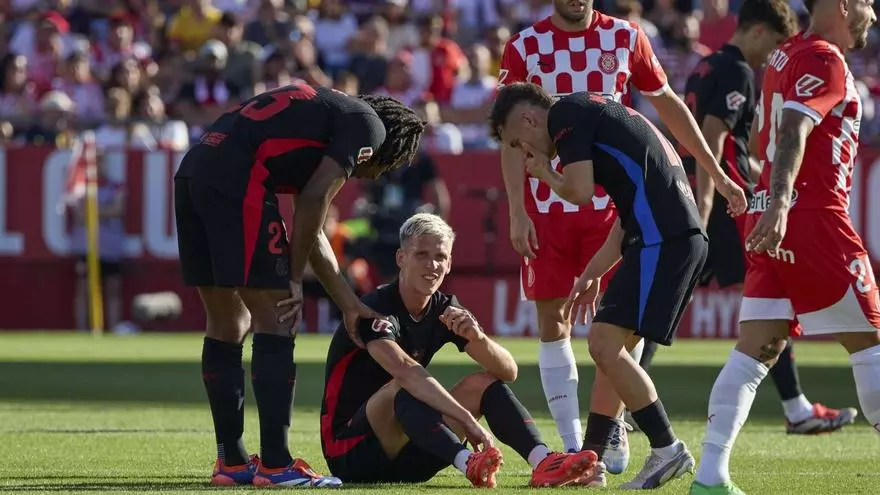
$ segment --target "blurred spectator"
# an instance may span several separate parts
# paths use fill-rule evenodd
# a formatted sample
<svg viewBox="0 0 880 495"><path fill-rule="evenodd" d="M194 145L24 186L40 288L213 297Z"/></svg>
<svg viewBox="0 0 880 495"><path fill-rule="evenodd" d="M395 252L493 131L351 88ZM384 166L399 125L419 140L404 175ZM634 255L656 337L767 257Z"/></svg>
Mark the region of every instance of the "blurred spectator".
<svg viewBox="0 0 880 495"><path fill-rule="evenodd" d="M101 274L103 289L102 293L105 312L105 328L113 328L121 322L122 312L122 259L125 236L124 220L125 208L125 192L124 185L114 181L108 176L104 157L99 153L98 163L99 253ZM85 194L85 188L81 188L81 192L68 200L68 210L73 218L70 236L71 253L76 259L75 322L79 330L88 330L89 307L88 303L87 240Z"/></svg>
<svg viewBox="0 0 880 495"><path fill-rule="evenodd" d="M291 84L299 79L293 77L289 68L289 63L285 58L283 53L271 46L264 49L263 54L264 59L261 65L262 70L259 79L254 88L254 94L257 94Z"/></svg>
<svg viewBox="0 0 880 495"><path fill-rule="evenodd" d="M291 33L289 45L290 52L300 70L300 76L310 84L317 86L331 86L332 80L319 65L319 54L315 42L315 26L310 18L305 16L297 16L294 20L295 30Z"/></svg>
<svg viewBox="0 0 880 495"><path fill-rule="evenodd" d="M27 81L27 59L23 56L12 54L8 54L0 60L0 119L8 121L16 128L29 127L37 110L37 97L34 84Z"/></svg>
<svg viewBox="0 0 880 495"><path fill-rule="evenodd" d="M399 246L399 228L405 219L418 212L432 212L448 219L450 203L449 193L445 183L437 174L434 160L426 152L420 152L411 166L398 169L365 184L364 195L369 208L371 223L376 232L376 238L371 249L372 262L378 270L382 280L386 282L393 278L397 272L395 254Z"/></svg>
<svg viewBox="0 0 880 495"><path fill-rule="evenodd" d="M349 72L342 72L337 75L333 88L350 96L356 96L362 92L359 85L359 79L353 74Z"/></svg>
<svg viewBox="0 0 880 495"><path fill-rule="evenodd" d="M63 37L69 33L69 24L58 12L49 12L39 16L34 23L25 23L21 24L10 42L10 51L25 56L28 62L28 80L34 83L39 94L49 90L52 80L56 77L58 66L68 51Z"/></svg>
<svg viewBox="0 0 880 495"><path fill-rule="evenodd" d="M170 20L168 27L168 39L172 46L186 52L195 52L214 35L215 26L219 23L222 12L211 5L211 0L183 0L184 4L181 8Z"/></svg>
<svg viewBox="0 0 880 495"><path fill-rule="evenodd" d="M646 19L654 25L658 30L661 37L665 40L670 37L676 23L680 15L676 8L675 0L654 0L653 8L649 10ZM714 0L705 0L709 2ZM724 39L726 44L727 38Z"/></svg>
<svg viewBox="0 0 880 495"><path fill-rule="evenodd" d="M283 0L258 0L259 6L256 19L246 25L243 37L245 40L254 42L264 47L270 44L274 44L278 46L283 46L285 42L291 35L294 28L292 19L283 9Z"/></svg>
<svg viewBox="0 0 880 495"><path fill-rule="evenodd" d="M648 38L655 51L662 48L663 44L658 27L648 20L643 17L643 4L638 0L615 0L612 5L610 11L611 15L636 23L643 31Z"/></svg>
<svg viewBox="0 0 880 495"><path fill-rule="evenodd" d="M249 41L243 41L243 26L232 12L224 12L217 26L216 39L226 45L228 57L224 74L227 81L232 85L241 89L243 99L253 96L253 89L260 77L259 60L262 54L262 48L256 43Z"/></svg>
<svg viewBox="0 0 880 495"><path fill-rule="evenodd" d="M469 49L467 54L469 77L467 81L458 82L453 90L450 103L450 107L454 110L466 110L483 108L494 96L497 84L497 78L490 75L491 56L489 50L484 45L476 44ZM474 119L468 118L459 120L447 120L457 125L461 132L464 148L484 148L492 146L492 141L489 137L484 118Z"/></svg>
<svg viewBox="0 0 880 495"><path fill-rule="evenodd" d="M132 99L130 94L121 88L113 88L107 92L107 117L105 122L95 130L95 146L99 149L124 149L129 146L135 149L148 150L155 149L155 142L145 125L135 125L130 121L132 110Z"/></svg>
<svg viewBox="0 0 880 495"><path fill-rule="evenodd" d="M322 0L315 16L312 18L315 27L314 42L320 56L322 69L331 77L337 72L347 68L350 58L348 43L358 30L358 23L354 16L346 12L341 0Z"/></svg>
<svg viewBox="0 0 880 495"><path fill-rule="evenodd" d="M152 139L149 149L166 149L174 151L186 151L189 146L189 135L186 123L180 120L169 119L166 113L166 109L158 87L151 87L144 91L139 99L134 102L136 114L135 118L147 128Z"/></svg>
<svg viewBox="0 0 880 495"><path fill-rule="evenodd" d="M737 23L737 16L729 11L729 4L728 0L703 0L703 19L699 27L700 35L699 41L713 52L722 47L733 35L736 29Z"/></svg>
<svg viewBox="0 0 880 495"><path fill-rule="evenodd" d="M413 52L413 72L414 84L420 88L427 89L435 101L441 104L448 103L460 69L466 64L466 59L458 45L453 41L442 36L443 24L443 19L436 14L419 20L420 36L420 45Z"/></svg>
<svg viewBox="0 0 880 495"><path fill-rule="evenodd" d="M394 56L400 51L406 49L412 49L418 45L419 41L419 35L416 26L411 23L406 15L406 11L408 0L385 0L383 15L389 26L389 31L387 43L387 55L389 58Z"/></svg>
<svg viewBox="0 0 880 495"><path fill-rule="evenodd" d="M388 23L381 17L374 17L365 23L353 38L352 43L353 52L348 71L358 79L363 92L371 93L384 84L385 76L387 69L387 58L386 54L388 35Z"/></svg>
<svg viewBox="0 0 880 495"><path fill-rule="evenodd" d="M468 44L475 42L485 30L492 26L497 26L501 23L500 0L449 0L454 7L456 12L457 28L456 36L459 43Z"/></svg>
<svg viewBox="0 0 880 495"><path fill-rule="evenodd" d="M6 146L11 145L13 141L14 132L14 128L11 122L7 121L0 121L0 146Z"/></svg>
<svg viewBox="0 0 880 495"><path fill-rule="evenodd" d="M553 12L553 7L552 3L545 0L520 0L511 2L511 12L510 16L514 24L513 32L518 32L539 20L550 16Z"/></svg>
<svg viewBox="0 0 880 495"><path fill-rule="evenodd" d="M435 153L460 154L463 150L463 140L461 132L454 124L442 122L439 107L436 102L422 100L411 106L420 118L428 123L421 139L421 146L426 152Z"/></svg>
<svg viewBox="0 0 880 495"><path fill-rule="evenodd" d="M74 133L70 127L70 120L75 109L75 104L65 93L57 91L50 91L44 95L40 101L36 122L22 131L21 136L26 143L36 145L46 145L67 148L72 144Z"/></svg>
<svg viewBox="0 0 880 495"><path fill-rule="evenodd" d="M92 128L104 119L104 95L102 86L93 78L89 64L89 57L83 53L74 53L66 60L61 76L53 82L53 89L63 92L76 102L75 121L78 128Z"/></svg>
<svg viewBox="0 0 880 495"><path fill-rule="evenodd" d="M116 65L111 69L110 76L105 86L108 88L118 87L123 89L131 95L136 97L140 92L144 84L142 71L140 66L136 60L130 58L122 61Z"/></svg>
<svg viewBox="0 0 880 495"><path fill-rule="evenodd" d="M400 52L395 58L388 62L384 85L376 90L375 94L385 95L394 97L401 101L408 106L412 106L423 97L423 90L415 84L412 65L412 55L408 52Z"/></svg>
<svg viewBox="0 0 880 495"><path fill-rule="evenodd" d="M111 18L109 32L106 41L93 41L92 46L92 59L91 64L94 75L101 79L107 79L115 66L124 60L133 59L143 62L148 61L152 54L150 46L142 42L134 43L134 30L131 18L127 16L118 15Z"/></svg>
<svg viewBox="0 0 880 495"><path fill-rule="evenodd" d="M510 28L502 25L489 29L486 36L486 45L489 50L491 56L490 71L489 73L497 77L500 72L501 62L504 49L511 36Z"/></svg>
<svg viewBox="0 0 880 495"><path fill-rule="evenodd" d="M698 41L700 37L700 21L693 15L683 15L676 21L666 48L657 50L657 55L668 76L670 87L680 95L684 93L686 81L693 70L702 58L712 53L710 49Z"/></svg>
<svg viewBox="0 0 880 495"><path fill-rule="evenodd" d="M242 88L233 85L222 76L228 59L228 52L225 45L217 40L209 40L202 46L195 61L194 78L183 86L177 100L176 109L181 118L190 125L191 138L196 138L202 134L204 127L216 120L220 115L239 102Z"/></svg>

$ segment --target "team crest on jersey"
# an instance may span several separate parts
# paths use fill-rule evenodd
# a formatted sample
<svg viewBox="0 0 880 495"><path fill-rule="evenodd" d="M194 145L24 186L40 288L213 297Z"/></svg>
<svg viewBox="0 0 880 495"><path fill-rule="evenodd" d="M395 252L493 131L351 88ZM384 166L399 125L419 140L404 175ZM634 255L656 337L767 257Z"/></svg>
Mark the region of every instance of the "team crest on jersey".
<svg viewBox="0 0 880 495"><path fill-rule="evenodd" d="M604 52L599 56L598 64L600 71L604 73L609 75L613 74L618 71L619 66L619 62L615 54L611 52Z"/></svg>
<svg viewBox="0 0 880 495"><path fill-rule="evenodd" d="M380 319L378 318L373 320L371 327L374 332L379 333L391 333L393 325L389 320L385 319Z"/></svg>
<svg viewBox="0 0 880 495"><path fill-rule="evenodd" d="M359 151L357 157L357 165L368 161L373 155L373 147L362 147Z"/></svg>
<svg viewBox="0 0 880 495"><path fill-rule="evenodd" d="M731 91L725 96L727 108L732 111L738 110L746 100L746 97L741 93L737 91Z"/></svg>
<svg viewBox="0 0 880 495"><path fill-rule="evenodd" d="M795 87L796 95L800 97L812 97L819 88L825 84L824 80L811 74L804 74L796 81Z"/></svg>

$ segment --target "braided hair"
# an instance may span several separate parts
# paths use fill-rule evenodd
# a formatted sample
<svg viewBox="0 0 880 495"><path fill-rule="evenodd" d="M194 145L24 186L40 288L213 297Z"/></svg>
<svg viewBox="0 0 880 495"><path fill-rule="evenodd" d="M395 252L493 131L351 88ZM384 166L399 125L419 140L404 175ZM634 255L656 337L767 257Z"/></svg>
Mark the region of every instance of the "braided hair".
<svg viewBox="0 0 880 495"><path fill-rule="evenodd" d="M386 131L386 138L376 153L375 162L388 172L410 164L413 160L418 150L421 136L426 126L426 122L422 121L414 112L400 101L390 96L370 95L359 95L360 98L372 107L383 123Z"/></svg>

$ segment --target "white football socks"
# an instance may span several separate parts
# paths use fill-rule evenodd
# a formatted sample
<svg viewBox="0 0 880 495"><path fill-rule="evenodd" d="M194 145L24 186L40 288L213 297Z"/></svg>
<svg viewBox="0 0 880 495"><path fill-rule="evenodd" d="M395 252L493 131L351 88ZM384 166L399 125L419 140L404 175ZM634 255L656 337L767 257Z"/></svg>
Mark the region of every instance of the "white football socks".
<svg viewBox="0 0 880 495"><path fill-rule="evenodd" d="M855 382L861 408L864 415L868 421L874 428L876 432L880 434L880 345L854 353L850 355L850 361L852 365Z"/></svg>
<svg viewBox="0 0 880 495"><path fill-rule="evenodd" d="M467 449L461 449L456 456L453 462L453 466L464 474L467 475L467 462L472 452Z"/></svg>
<svg viewBox="0 0 880 495"><path fill-rule="evenodd" d="M767 374L769 370L764 364L734 349L715 382L710 395L707 426L703 442L703 450L699 468L696 475L696 481L709 486L724 483L730 480L729 467L729 459L731 450L737 435L746 421L758 387Z"/></svg>
<svg viewBox="0 0 880 495"><path fill-rule="evenodd" d="M552 342L540 342L539 351L539 362L540 374L544 392L551 413L563 442L565 451L572 450L580 451L583 439L583 434L580 417L578 394L578 372L571 344L570 337Z"/></svg>
<svg viewBox="0 0 880 495"><path fill-rule="evenodd" d="M547 446L542 444L537 444L531 451L528 455L527 461L534 470L537 466L551 453Z"/></svg>
<svg viewBox="0 0 880 495"><path fill-rule="evenodd" d="M782 405L784 410L784 414L790 423L798 423L807 419L813 416L813 406L803 394L802 394L797 397L789 400L782 401Z"/></svg>

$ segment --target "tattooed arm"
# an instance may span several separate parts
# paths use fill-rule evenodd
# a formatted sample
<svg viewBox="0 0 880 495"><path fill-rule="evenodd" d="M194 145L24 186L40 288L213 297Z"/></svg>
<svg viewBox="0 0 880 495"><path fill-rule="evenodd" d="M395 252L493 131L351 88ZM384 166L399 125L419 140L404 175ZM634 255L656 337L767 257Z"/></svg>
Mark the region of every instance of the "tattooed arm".
<svg viewBox="0 0 880 495"><path fill-rule="evenodd" d="M796 110L784 109L778 133L777 149L772 163L770 192L772 203L789 209L795 180L801 166L805 150L807 137L815 125L814 120L805 114Z"/></svg>
<svg viewBox="0 0 880 495"><path fill-rule="evenodd" d="M784 109L779 127L776 151L772 160L770 192L771 200L768 209L762 213L760 219L746 239L746 249L757 252L775 252L782 242L785 235L788 212L791 206L791 200L795 179L800 169L805 151L807 137L813 129L816 123L811 117L797 110Z"/></svg>

